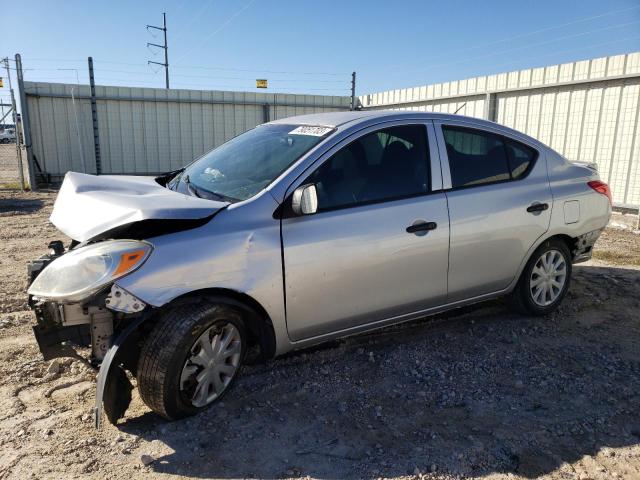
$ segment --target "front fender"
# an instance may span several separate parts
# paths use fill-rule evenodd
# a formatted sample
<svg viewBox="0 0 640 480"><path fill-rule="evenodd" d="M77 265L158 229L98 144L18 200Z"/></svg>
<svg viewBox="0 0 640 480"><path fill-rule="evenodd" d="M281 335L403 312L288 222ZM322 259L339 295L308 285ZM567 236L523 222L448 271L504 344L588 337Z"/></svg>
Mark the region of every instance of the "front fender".
<svg viewBox="0 0 640 480"><path fill-rule="evenodd" d="M131 400L131 386L121 366L125 359L127 354L131 351L130 347L138 340L138 329L150 316L151 312L149 311L134 320L123 330L118 335L107 352L101 364L97 379L94 413L95 427L100 428L105 391L119 395L109 395L104 407L108 417L113 425L124 414ZM117 387L125 388L125 392L119 392Z"/></svg>

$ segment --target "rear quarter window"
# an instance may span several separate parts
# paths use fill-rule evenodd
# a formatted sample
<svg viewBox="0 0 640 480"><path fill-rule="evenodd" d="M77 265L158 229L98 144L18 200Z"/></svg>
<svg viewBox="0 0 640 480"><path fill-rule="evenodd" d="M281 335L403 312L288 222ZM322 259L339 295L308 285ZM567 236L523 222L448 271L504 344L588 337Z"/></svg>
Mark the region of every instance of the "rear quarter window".
<svg viewBox="0 0 640 480"><path fill-rule="evenodd" d="M533 149L519 142L509 139L505 139L505 143L510 167L511 175L513 179L517 179L523 177L529 170L537 156L537 152Z"/></svg>

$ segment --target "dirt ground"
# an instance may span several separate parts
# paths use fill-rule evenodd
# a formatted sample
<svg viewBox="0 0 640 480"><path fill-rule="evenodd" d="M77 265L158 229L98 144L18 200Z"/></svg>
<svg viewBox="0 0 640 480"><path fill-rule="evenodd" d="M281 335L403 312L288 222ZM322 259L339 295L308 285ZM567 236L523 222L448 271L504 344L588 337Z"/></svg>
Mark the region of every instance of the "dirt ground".
<svg viewBox="0 0 640 480"><path fill-rule="evenodd" d="M513 314L501 300L326 345L246 369L223 402L195 418L169 423L152 414L136 396L126 416L117 427L108 424L96 432L92 419L95 373L78 361L43 362L31 333L32 314L26 310L24 287L26 261L44 252L48 241L61 237L47 221L55 193L0 192L0 478L247 478L311 477L316 478L513 478L584 479L640 479L640 235L632 232L633 217L617 216L596 246L596 259L576 266L571 289L561 308L549 318L528 318Z"/></svg>

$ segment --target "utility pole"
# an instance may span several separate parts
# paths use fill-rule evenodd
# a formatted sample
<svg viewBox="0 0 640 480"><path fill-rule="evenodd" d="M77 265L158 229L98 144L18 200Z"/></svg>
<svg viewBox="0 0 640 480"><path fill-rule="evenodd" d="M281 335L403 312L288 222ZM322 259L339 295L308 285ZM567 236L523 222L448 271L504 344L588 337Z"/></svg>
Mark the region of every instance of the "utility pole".
<svg viewBox="0 0 640 480"><path fill-rule="evenodd" d="M356 104L356 98L355 94L356 84L356 71L352 72L351 89L351 101L350 110L356 110L357 105Z"/></svg>
<svg viewBox="0 0 640 480"><path fill-rule="evenodd" d="M29 177L29 184L32 192L37 190L36 170L35 169L36 161L32 150L31 127L28 101L24 85L24 76L22 68L21 54L15 54L15 60L16 74L18 86L18 90L21 106L20 125L22 129L24 146L26 152Z"/></svg>
<svg viewBox="0 0 640 480"><path fill-rule="evenodd" d="M96 175L100 175L102 172L101 155L99 133L97 103L95 89L95 83L93 63L92 57L88 57L88 64L90 87L91 107L94 144Z"/></svg>
<svg viewBox="0 0 640 480"><path fill-rule="evenodd" d="M165 59L164 63L157 62L148 60L148 64L156 64L165 67L165 77L166 89L169 89L169 72L168 53L167 32L166 17L166 13L163 13L163 27L161 27L150 25L146 26L147 30L151 28L158 30L163 31L164 37L164 45L157 44L148 42L146 47L153 46L164 49L164 55Z"/></svg>
<svg viewBox="0 0 640 480"><path fill-rule="evenodd" d="M3 59L5 65L11 98L11 105L12 115L16 136L15 144L16 146L16 153L18 161L19 176L21 192L25 190L24 173L23 168L22 153L20 145L20 137L21 133L19 127L17 116L15 96L12 86L8 56Z"/></svg>

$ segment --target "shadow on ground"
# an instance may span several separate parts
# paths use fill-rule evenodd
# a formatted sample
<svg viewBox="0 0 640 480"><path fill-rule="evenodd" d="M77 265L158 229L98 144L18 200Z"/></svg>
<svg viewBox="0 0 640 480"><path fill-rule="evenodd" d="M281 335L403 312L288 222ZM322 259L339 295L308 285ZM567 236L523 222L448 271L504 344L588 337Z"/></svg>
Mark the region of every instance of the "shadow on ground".
<svg viewBox="0 0 640 480"><path fill-rule="evenodd" d="M556 470L565 462L574 463L586 455L595 455L602 449L640 444L640 315L640 271L576 265L573 285L561 309L549 318L525 318L512 313L503 302L493 302L440 317L349 339L321 350L300 353L264 366L249 367L223 402L193 418L169 423L150 413L125 421L119 428L149 440L159 440L165 450L153 454L152 470L169 474L202 477L273 477L307 475L323 478L357 478L410 475L416 470L463 475L482 475L498 472L512 472L530 479Z"/></svg>
<svg viewBox="0 0 640 480"><path fill-rule="evenodd" d="M36 199L18 199L14 198L4 199L0 197L0 215L19 215L30 214L36 212L42 208L44 204L42 200Z"/></svg>

